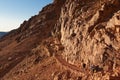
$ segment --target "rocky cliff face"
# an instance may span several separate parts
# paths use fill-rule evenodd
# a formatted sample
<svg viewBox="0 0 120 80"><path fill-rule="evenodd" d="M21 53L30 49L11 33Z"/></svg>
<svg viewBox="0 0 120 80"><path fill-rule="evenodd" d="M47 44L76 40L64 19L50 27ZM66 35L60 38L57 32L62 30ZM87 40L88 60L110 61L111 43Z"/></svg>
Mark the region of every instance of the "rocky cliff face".
<svg viewBox="0 0 120 80"><path fill-rule="evenodd" d="M0 62L0 74L0 78L4 80L9 80L14 79L21 80L20 76L25 80L31 79L32 80L45 80L43 79L52 80L120 80L120 6L120 0L54 0L54 2L43 8L43 9L38 15L34 16L27 21L26 21L16 30L12 31L7 35L0 40Z"/></svg>
<svg viewBox="0 0 120 80"><path fill-rule="evenodd" d="M120 2L119 0L105 1L100 1L94 0L92 1L88 0L84 1L78 0L71 0L67 1L66 1L65 5L61 12L60 20L59 21L61 24L61 31L60 29L61 35L61 43L64 45L65 49L62 55L66 60L66 61L79 67L83 67L86 69L91 70L91 67L96 67L96 70L97 72L99 68L102 72L102 70L105 72L113 70L120 65L119 56L118 58L120 51L120 18L119 20L120 14L120 10L119 5L120 7Z"/></svg>
<svg viewBox="0 0 120 80"><path fill-rule="evenodd" d="M81 62L87 65L86 66L98 65L104 67L103 65L107 65L104 63L107 61L113 62L110 65L114 64L114 59L117 59L117 55L119 52L120 44L119 36L120 38L120 30L119 32L120 27L120 23L119 16L120 18L119 12L120 14L120 7L119 9L120 4L119 0L103 2L105 3L101 4L99 3L101 2L95 0L90 2L91 1L86 2L78 0L74 1L69 1L67 4L67 1L65 5L61 12L60 20L61 26L61 42L64 46L65 47L65 51L63 54L67 61L73 64L79 65ZM108 59L108 55L109 57L111 60ZM85 6L80 6L83 4ZM82 4L79 2L83 2ZM116 54L116 58L115 56Z"/></svg>

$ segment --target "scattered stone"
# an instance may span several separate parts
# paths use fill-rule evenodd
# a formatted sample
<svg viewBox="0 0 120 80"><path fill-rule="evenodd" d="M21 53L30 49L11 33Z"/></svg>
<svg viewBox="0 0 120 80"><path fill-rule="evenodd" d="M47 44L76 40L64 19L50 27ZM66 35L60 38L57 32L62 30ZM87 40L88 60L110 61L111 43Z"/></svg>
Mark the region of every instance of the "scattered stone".
<svg viewBox="0 0 120 80"><path fill-rule="evenodd" d="M8 61L11 61L12 59L12 57L10 57L9 56Z"/></svg>

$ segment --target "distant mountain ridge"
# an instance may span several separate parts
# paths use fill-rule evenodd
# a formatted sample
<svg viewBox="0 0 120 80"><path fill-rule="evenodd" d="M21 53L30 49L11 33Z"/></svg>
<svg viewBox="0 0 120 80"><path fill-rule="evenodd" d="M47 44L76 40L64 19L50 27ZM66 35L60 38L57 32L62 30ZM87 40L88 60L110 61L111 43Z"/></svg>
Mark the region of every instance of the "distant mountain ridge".
<svg viewBox="0 0 120 80"><path fill-rule="evenodd" d="M0 32L0 38L6 34L8 32Z"/></svg>

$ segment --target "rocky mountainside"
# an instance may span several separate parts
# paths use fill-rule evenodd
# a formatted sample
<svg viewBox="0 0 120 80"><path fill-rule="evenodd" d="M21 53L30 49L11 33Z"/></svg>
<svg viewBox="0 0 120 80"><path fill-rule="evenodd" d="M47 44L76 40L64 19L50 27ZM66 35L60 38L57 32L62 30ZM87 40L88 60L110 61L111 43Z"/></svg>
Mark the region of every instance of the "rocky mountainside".
<svg viewBox="0 0 120 80"><path fill-rule="evenodd" d="M120 0L54 0L53 4L46 5L39 14L32 17L27 21L24 21L19 28L10 32L5 36L0 39L0 79L3 80L119 80L120 78L120 6Z"/></svg>
<svg viewBox="0 0 120 80"><path fill-rule="evenodd" d="M0 38L6 34L6 32L0 32Z"/></svg>

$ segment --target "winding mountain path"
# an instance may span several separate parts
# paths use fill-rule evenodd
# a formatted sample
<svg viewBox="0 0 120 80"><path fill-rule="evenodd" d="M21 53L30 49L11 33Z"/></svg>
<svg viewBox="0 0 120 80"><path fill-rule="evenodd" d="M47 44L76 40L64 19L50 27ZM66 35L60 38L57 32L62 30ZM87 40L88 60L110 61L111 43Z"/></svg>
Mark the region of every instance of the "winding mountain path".
<svg viewBox="0 0 120 80"><path fill-rule="evenodd" d="M81 68L69 63L65 60L63 59L61 55L56 54L55 57L57 60L58 61L63 65L66 67L67 67L75 71L83 73L84 69L83 71Z"/></svg>

